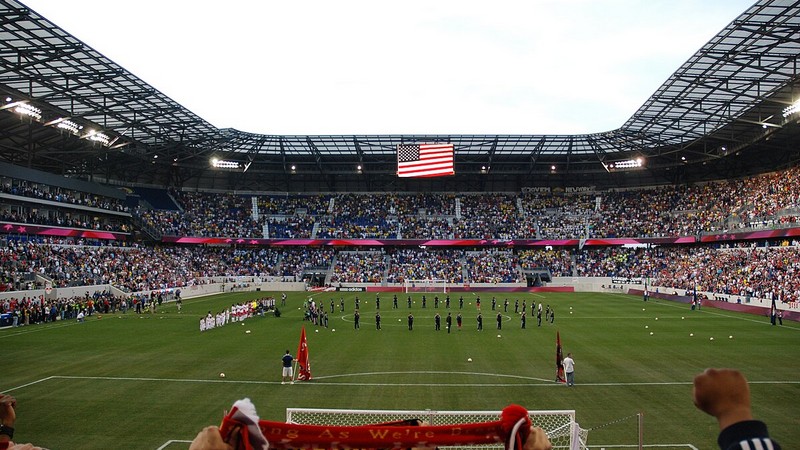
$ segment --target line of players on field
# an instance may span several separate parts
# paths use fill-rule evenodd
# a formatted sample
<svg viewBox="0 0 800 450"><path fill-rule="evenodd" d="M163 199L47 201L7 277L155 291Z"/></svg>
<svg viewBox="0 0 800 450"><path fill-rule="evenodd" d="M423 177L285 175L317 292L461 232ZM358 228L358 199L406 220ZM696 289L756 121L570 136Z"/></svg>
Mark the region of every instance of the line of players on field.
<svg viewBox="0 0 800 450"><path fill-rule="evenodd" d="M262 316L267 312L275 309L275 297L264 297L255 300L233 304L228 308L215 314L209 311L206 316L200 318L200 331L203 332L215 328L221 327L229 323L243 321L256 315Z"/></svg>

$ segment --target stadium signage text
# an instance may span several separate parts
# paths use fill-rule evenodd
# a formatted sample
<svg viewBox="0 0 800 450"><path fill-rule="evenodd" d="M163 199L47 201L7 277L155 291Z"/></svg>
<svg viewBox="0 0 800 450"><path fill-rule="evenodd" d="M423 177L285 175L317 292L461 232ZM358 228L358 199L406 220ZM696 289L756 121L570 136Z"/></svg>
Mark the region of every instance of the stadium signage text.
<svg viewBox="0 0 800 450"><path fill-rule="evenodd" d="M643 284L643 279L639 277L635 278L625 278L616 277L612 278L612 284L639 284L637 285Z"/></svg>

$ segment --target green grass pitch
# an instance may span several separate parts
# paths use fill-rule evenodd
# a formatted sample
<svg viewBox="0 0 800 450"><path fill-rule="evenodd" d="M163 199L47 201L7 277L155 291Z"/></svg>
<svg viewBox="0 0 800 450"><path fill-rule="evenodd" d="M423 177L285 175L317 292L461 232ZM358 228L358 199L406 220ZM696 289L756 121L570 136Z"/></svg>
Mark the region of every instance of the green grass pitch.
<svg viewBox="0 0 800 450"><path fill-rule="evenodd" d="M713 419L696 410L691 403L691 379L706 367L739 367L751 382L755 416L767 422L774 437L788 449L800 439L800 325L792 322L772 327L764 317L727 312L708 307L692 312L686 305L617 294L495 294L499 304L507 297L511 305L498 332L490 294L481 293L484 331L476 331L476 295L464 294L464 329L445 332L443 303L438 310L443 316L442 331L434 331L433 293L428 293L427 309L421 307L421 294L415 294L411 310L405 305L406 294L399 294L399 309L391 309L392 294L381 293L382 331L374 330L375 293L291 293L280 317L257 317L201 333L198 317L265 292L227 294L187 300L180 315L173 304L164 305L154 315L108 314L81 324L66 322L0 330L0 344L4 358L0 371L0 390L19 399L16 440L55 449L185 449L202 426L219 423L224 411L238 398L251 397L263 419L284 420L286 407L383 409L498 410L514 402L531 409L575 409L580 426L590 429L589 447L621 448L637 443L637 412L643 412L644 445L676 444L675 448L713 449L718 430ZM314 381L280 385L280 359L287 348L295 355L302 326L306 326ZM554 384L556 331L560 331L564 353L572 351L576 364L576 388ZM524 331L512 308L515 300L549 304L556 310L555 323L538 325L530 315ZM311 295L329 310L330 298L337 302L327 330L302 321L301 305ZM354 330L352 316L355 295L361 298L361 330ZM410 311L415 317L414 330L408 332L406 318ZM455 318L460 293L453 293L451 309ZM339 312L339 298L345 298L346 312Z"/></svg>

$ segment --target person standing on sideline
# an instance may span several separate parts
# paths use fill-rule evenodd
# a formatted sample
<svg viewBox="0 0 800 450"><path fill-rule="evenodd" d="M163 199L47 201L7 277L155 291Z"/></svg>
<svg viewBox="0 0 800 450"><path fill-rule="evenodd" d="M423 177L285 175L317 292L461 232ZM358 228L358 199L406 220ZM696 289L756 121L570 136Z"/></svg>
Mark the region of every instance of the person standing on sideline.
<svg viewBox="0 0 800 450"><path fill-rule="evenodd" d="M379 312L376 312L375 318L376 328L377 330L381 330L381 317Z"/></svg>
<svg viewBox="0 0 800 450"><path fill-rule="evenodd" d="M566 385L569 387L574 385L574 361L572 357L571 353L567 353L567 357L563 359L562 363L564 368L564 370L566 377Z"/></svg>
<svg viewBox="0 0 800 450"><path fill-rule="evenodd" d="M358 330L359 328L360 330L360 314L358 310L357 309L354 313L354 329Z"/></svg>
<svg viewBox="0 0 800 450"><path fill-rule="evenodd" d="M282 366L283 364L282 373L282 384L286 384L287 379L293 385L293 370L292 366L293 358L291 355L289 350L286 350L285 354L282 358Z"/></svg>

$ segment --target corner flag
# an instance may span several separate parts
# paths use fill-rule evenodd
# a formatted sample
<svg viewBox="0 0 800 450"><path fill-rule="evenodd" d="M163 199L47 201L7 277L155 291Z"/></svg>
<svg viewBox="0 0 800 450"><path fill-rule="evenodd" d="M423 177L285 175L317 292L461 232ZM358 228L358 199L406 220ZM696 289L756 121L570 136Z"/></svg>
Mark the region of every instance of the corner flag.
<svg viewBox="0 0 800 450"><path fill-rule="evenodd" d="M563 358L562 347L560 338L560 334L558 331L557 334L556 361L556 382L566 383L566 382L563 364Z"/></svg>
<svg viewBox="0 0 800 450"><path fill-rule="evenodd" d="M309 354L305 329L306 328L302 327L300 341L297 353L298 368L297 373L297 379L307 381L312 378L310 367Z"/></svg>

